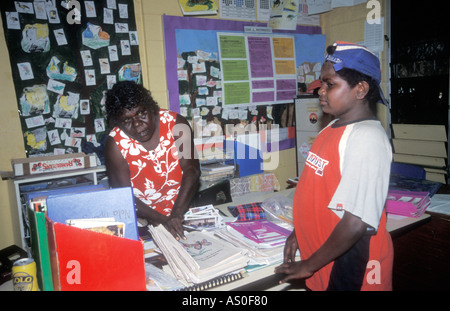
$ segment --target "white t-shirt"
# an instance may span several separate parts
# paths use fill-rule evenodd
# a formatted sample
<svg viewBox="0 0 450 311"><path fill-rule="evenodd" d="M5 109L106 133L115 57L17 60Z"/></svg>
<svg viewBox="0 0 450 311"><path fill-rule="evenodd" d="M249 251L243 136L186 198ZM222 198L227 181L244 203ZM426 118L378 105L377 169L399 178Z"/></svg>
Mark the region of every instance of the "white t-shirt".
<svg viewBox="0 0 450 311"><path fill-rule="evenodd" d="M375 229L378 227L386 198L389 184L390 165L385 165L392 162L392 148L384 129L378 120L365 120L347 125L339 145L340 160L341 180L337 189L328 206L331 210L332 209L341 219L345 210L360 218L364 222Z"/></svg>

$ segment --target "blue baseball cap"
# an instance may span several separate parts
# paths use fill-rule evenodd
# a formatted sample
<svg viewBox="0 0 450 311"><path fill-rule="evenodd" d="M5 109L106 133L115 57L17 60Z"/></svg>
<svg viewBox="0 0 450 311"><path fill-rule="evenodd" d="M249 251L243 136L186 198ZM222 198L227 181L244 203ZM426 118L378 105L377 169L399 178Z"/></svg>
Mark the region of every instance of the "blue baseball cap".
<svg viewBox="0 0 450 311"><path fill-rule="evenodd" d="M375 80L377 83L382 102L387 106L387 102L380 86L381 80L381 75L380 62L377 56L364 46L348 42L337 41L332 45L336 48L334 54L326 54L325 60L333 63L334 70L338 71L344 68L352 69L368 76Z"/></svg>

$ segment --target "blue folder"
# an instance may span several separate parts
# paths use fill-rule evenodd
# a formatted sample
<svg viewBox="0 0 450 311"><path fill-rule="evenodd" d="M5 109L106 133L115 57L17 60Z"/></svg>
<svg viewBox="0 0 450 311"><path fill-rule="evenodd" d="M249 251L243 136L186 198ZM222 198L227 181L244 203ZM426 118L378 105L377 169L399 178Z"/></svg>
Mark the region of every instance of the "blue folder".
<svg viewBox="0 0 450 311"><path fill-rule="evenodd" d="M55 195L49 196L46 203L47 207L47 215L51 220L64 224L66 220L71 219L99 218L112 217L117 221L125 222L125 238L139 240L136 217L133 192L131 187L125 187L123 188L118 188L95 191Z"/></svg>

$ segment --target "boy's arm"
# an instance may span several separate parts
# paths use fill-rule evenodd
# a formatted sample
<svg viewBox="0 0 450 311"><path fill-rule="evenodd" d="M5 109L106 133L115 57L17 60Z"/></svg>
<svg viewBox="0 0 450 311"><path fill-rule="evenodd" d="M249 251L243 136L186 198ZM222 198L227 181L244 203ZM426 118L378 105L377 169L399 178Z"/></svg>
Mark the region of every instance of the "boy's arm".
<svg viewBox="0 0 450 311"><path fill-rule="evenodd" d="M318 270L334 260L348 250L365 234L367 226L359 217L355 216L348 212L345 212L343 217L336 226L324 244L312 255L308 259L293 263L285 263L276 268L275 273L284 273L288 275L280 282L283 283L292 279L307 278L314 274Z"/></svg>

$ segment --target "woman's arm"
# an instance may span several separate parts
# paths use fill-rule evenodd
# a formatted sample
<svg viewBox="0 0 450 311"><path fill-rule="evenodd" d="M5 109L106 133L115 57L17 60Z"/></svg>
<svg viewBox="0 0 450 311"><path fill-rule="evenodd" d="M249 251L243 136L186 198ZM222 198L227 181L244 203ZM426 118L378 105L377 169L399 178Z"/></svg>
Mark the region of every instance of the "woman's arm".
<svg viewBox="0 0 450 311"><path fill-rule="evenodd" d="M180 115L178 115L174 131L174 136L179 158L179 164L183 172L183 175L178 195L173 207L171 215L168 222L170 225L168 228L171 233L175 236L180 236L184 238L182 223L184 219L184 215L190 206L191 201L198 189L199 184L200 170L199 160L196 155L192 131L186 119Z"/></svg>

